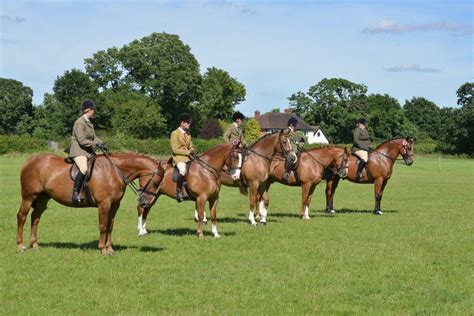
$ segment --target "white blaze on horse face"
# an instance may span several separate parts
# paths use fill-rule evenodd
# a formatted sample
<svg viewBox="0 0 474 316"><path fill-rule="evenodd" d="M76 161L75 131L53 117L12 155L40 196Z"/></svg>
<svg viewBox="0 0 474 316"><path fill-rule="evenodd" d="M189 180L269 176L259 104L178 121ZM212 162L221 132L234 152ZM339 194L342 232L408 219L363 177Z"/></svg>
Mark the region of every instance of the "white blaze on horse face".
<svg viewBox="0 0 474 316"><path fill-rule="evenodd" d="M290 152L289 154L291 155L293 163L297 164L296 163L298 159L297 156L295 152Z"/></svg>

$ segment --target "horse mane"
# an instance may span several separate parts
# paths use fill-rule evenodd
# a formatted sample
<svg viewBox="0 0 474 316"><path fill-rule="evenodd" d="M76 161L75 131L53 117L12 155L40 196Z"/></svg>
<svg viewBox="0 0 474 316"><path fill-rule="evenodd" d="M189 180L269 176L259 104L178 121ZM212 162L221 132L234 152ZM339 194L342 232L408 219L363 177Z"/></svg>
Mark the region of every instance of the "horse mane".
<svg viewBox="0 0 474 316"><path fill-rule="evenodd" d="M321 146L312 148L302 149L301 152L305 152L317 149L332 148L344 149L346 146L335 145L331 144L324 144Z"/></svg>
<svg viewBox="0 0 474 316"><path fill-rule="evenodd" d="M389 139L384 141L375 148L377 148L389 142L402 139L405 139L405 137L394 137L396 138Z"/></svg>
<svg viewBox="0 0 474 316"><path fill-rule="evenodd" d="M262 136L253 143L250 147L253 147L255 144L264 139L267 137L268 137L276 133L280 133L280 131L276 130L278 131L274 131L270 133L268 133Z"/></svg>

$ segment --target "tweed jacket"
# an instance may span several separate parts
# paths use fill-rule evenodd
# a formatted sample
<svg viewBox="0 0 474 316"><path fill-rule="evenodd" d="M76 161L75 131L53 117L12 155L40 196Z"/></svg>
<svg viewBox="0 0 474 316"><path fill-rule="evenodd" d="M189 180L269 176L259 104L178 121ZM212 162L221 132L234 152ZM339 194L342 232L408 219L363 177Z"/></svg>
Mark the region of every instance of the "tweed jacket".
<svg viewBox="0 0 474 316"><path fill-rule="evenodd" d="M172 147L173 160L174 166L179 162L186 162L190 160L188 156L189 156L191 150L194 150L194 146L193 146L191 137L189 134L185 135L181 129L178 128L172 132L170 137L171 149Z"/></svg>
<svg viewBox="0 0 474 316"><path fill-rule="evenodd" d="M239 127L234 123L230 124L223 136L225 142L228 143L232 143L235 139L240 140L240 142L242 146L246 145L246 142L243 135L241 128Z"/></svg>
<svg viewBox="0 0 474 316"><path fill-rule="evenodd" d="M353 138L354 142L352 148L352 152L355 152L359 150L368 150L368 147L372 146L371 143L368 131L367 129L361 129L358 125L353 131Z"/></svg>
<svg viewBox="0 0 474 316"><path fill-rule="evenodd" d="M283 131L288 134L288 137L290 141L293 151L298 152L302 149L304 145L304 141L301 136L297 134L297 132L290 129L291 128L287 128Z"/></svg>
<svg viewBox="0 0 474 316"><path fill-rule="evenodd" d="M72 158L79 156L86 156L88 159L93 154L97 143L102 141L96 136L93 124L89 121L83 116L81 116L75 121L71 138L71 143L70 150L68 156Z"/></svg>

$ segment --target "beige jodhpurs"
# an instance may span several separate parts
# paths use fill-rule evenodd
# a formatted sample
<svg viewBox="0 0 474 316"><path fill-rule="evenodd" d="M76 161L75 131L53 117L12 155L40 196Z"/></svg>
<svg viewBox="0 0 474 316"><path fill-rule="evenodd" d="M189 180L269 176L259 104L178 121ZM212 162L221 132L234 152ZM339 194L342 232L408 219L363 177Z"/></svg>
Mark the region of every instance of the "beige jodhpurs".
<svg viewBox="0 0 474 316"><path fill-rule="evenodd" d="M186 171L186 163L184 162L178 162L176 165L178 169L180 174L183 176L185 175Z"/></svg>
<svg viewBox="0 0 474 316"><path fill-rule="evenodd" d="M359 151L355 151L355 154L367 163L368 159L368 152L364 150L357 150Z"/></svg>
<svg viewBox="0 0 474 316"><path fill-rule="evenodd" d="M83 175L86 175L88 167L87 162L87 157L83 156L78 156L73 158L74 161L78 167L80 171Z"/></svg>

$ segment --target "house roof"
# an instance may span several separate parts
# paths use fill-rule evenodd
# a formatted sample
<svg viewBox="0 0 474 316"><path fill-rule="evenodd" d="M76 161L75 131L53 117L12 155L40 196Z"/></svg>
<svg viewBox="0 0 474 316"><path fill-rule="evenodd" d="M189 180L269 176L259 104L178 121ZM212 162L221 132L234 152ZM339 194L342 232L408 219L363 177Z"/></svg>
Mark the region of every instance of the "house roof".
<svg viewBox="0 0 474 316"><path fill-rule="evenodd" d="M300 118L293 114L287 113L268 112L255 118L259 123L262 130L275 129L283 129L287 127L288 120L292 117L296 118L298 122L298 130L313 130L314 128Z"/></svg>

